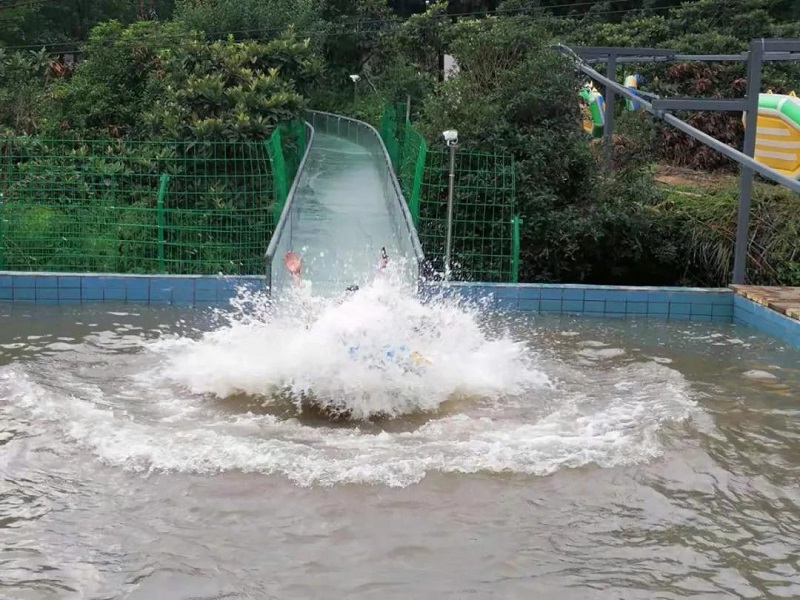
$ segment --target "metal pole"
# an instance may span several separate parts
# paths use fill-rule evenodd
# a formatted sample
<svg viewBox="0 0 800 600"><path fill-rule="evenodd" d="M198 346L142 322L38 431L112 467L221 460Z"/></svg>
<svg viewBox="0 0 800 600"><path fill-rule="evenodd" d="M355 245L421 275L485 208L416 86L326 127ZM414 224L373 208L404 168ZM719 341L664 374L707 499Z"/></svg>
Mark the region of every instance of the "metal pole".
<svg viewBox="0 0 800 600"><path fill-rule="evenodd" d="M605 121L604 126L605 148L605 158L606 168L610 170L612 168L613 146L614 113L615 97L614 89L610 86L606 86L605 91ZM608 57L606 77L610 80L616 82L616 73L617 57L615 53L610 53Z"/></svg>
<svg viewBox="0 0 800 600"><path fill-rule="evenodd" d="M752 168L743 164L740 167L739 197L732 283L737 284L745 284L746 270L753 177L754 172ZM761 71L764 48L763 39L751 41L748 62L747 87L747 110L745 118L745 133L743 153L750 157L754 157L755 149L759 97L761 85Z"/></svg>
<svg viewBox="0 0 800 600"><path fill-rule="evenodd" d="M449 281L451 276L451 262L452 240L453 211L454 195L455 167L455 161L456 143L450 144L450 158L449 181L448 197L447 216L447 224L445 248L445 281Z"/></svg>
<svg viewBox="0 0 800 600"><path fill-rule="evenodd" d="M623 86L611 81L583 62L577 62L576 65L579 70L601 84L607 86L612 85L618 94L639 103L645 110L701 142L740 164L747 164L751 169L793 191L800 192L800 181L794 180L757 161L736 149L715 139L671 114L654 108L652 103L635 94Z"/></svg>
<svg viewBox="0 0 800 600"><path fill-rule="evenodd" d="M411 104L411 96L409 93L407 96L406 103L406 107L405 122L408 123L410 122Z"/></svg>

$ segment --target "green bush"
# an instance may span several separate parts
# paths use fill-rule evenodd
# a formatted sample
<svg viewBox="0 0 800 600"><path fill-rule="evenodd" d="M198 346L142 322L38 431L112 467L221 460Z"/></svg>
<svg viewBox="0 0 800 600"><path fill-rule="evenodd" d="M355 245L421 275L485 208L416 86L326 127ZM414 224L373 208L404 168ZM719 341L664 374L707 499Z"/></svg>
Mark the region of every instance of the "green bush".
<svg viewBox="0 0 800 600"><path fill-rule="evenodd" d="M736 233L738 191L735 180L708 189L694 188L689 192L674 188L657 209L675 222L675 239L681 244L684 268L682 279L695 285L708 286L726 285L730 282ZM770 184L755 185L752 204L747 269L749 283L764 285L800 285L800 248L797 243L800 232L800 195Z"/></svg>

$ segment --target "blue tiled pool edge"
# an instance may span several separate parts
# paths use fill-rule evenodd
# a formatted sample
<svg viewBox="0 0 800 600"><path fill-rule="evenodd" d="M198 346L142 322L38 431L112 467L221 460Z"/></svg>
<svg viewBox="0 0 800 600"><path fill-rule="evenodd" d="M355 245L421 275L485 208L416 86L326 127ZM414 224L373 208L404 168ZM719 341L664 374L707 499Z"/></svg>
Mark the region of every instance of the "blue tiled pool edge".
<svg viewBox="0 0 800 600"><path fill-rule="evenodd" d="M480 299L493 309L547 314L586 315L600 317L646 317L658 319L734 323L750 326L800 348L800 322L756 303L727 288L638 287L596 285L451 283L426 285L421 292L425 298L440 293L476 301ZM46 304L74 304L104 302L205 306L226 304L242 287L254 290L265 290L265 278L260 276L121 275L113 274L19 272L0 271L0 302Z"/></svg>
<svg viewBox="0 0 800 600"><path fill-rule="evenodd" d="M264 289L264 276L202 276L180 275L141 275L66 273L10 272L0 271L0 302L47 304L56 305L107 302L114 302L200 306L217 305L226 303L235 296L240 288Z"/></svg>
<svg viewBox="0 0 800 600"><path fill-rule="evenodd" d="M734 323L753 327L764 333L780 339L796 348L800 348L800 321L792 318L755 302L736 293L733 300L734 306Z"/></svg>
<svg viewBox="0 0 800 600"><path fill-rule="evenodd" d="M466 300L483 299L486 305L496 309L547 314L587 315L602 317L653 317L676 320L731 322L733 318L733 289L723 288L635 287L568 284L491 284L453 283L427 286L424 291L425 296L433 295L439 292L445 295L455 295Z"/></svg>
<svg viewBox="0 0 800 600"><path fill-rule="evenodd" d="M425 287L423 292L426 296L440 293L447 296L454 295L469 301L481 299L494 309L544 314L585 315L600 317L643 317L675 320L732 323L749 326L761 332L779 339L800 350L800 321L763 306L744 297L729 288L636 287L569 284L487 284L458 282L447 285L438 284Z"/></svg>

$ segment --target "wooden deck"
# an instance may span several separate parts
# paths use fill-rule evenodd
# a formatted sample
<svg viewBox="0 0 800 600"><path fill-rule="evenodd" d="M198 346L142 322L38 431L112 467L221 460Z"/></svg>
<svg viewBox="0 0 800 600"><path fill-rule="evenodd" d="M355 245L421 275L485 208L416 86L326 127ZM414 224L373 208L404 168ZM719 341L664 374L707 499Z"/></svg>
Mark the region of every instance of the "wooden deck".
<svg viewBox="0 0 800 600"><path fill-rule="evenodd" d="M732 285L732 289L738 294L748 299L792 318L800 321L800 287L787 287Z"/></svg>

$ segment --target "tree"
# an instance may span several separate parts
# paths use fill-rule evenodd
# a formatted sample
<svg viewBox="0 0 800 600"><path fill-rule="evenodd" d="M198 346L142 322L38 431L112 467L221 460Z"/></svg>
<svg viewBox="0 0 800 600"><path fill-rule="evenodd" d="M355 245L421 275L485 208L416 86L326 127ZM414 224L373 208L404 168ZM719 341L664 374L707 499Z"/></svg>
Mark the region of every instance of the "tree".
<svg viewBox="0 0 800 600"><path fill-rule="evenodd" d="M266 43L250 42L218 41L210 44L195 40L164 56L164 73L165 93L144 116L151 133L158 138L185 140L265 140L278 123L291 119L306 105L303 94L320 75L321 66L308 41L300 41L290 35Z"/></svg>
<svg viewBox="0 0 800 600"><path fill-rule="evenodd" d="M155 99L164 93L160 82L163 75L165 57L171 56L182 46L198 38L178 22L141 21L127 27L115 20L98 25L93 29L82 49L84 59L77 65L74 75L59 81L53 86L51 108L49 115L49 132L73 132L82 136L107 137L140 136L144 134L142 115Z"/></svg>
<svg viewBox="0 0 800 600"><path fill-rule="evenodd" d="M317 7L314 0L176 0L175 18L184 22L191 28L204 32L210 40L227 39L230 35L236 40L254 39L264 41L280 37L290 26L299 31L302 35L311 33L317 24Z"/></svg>

